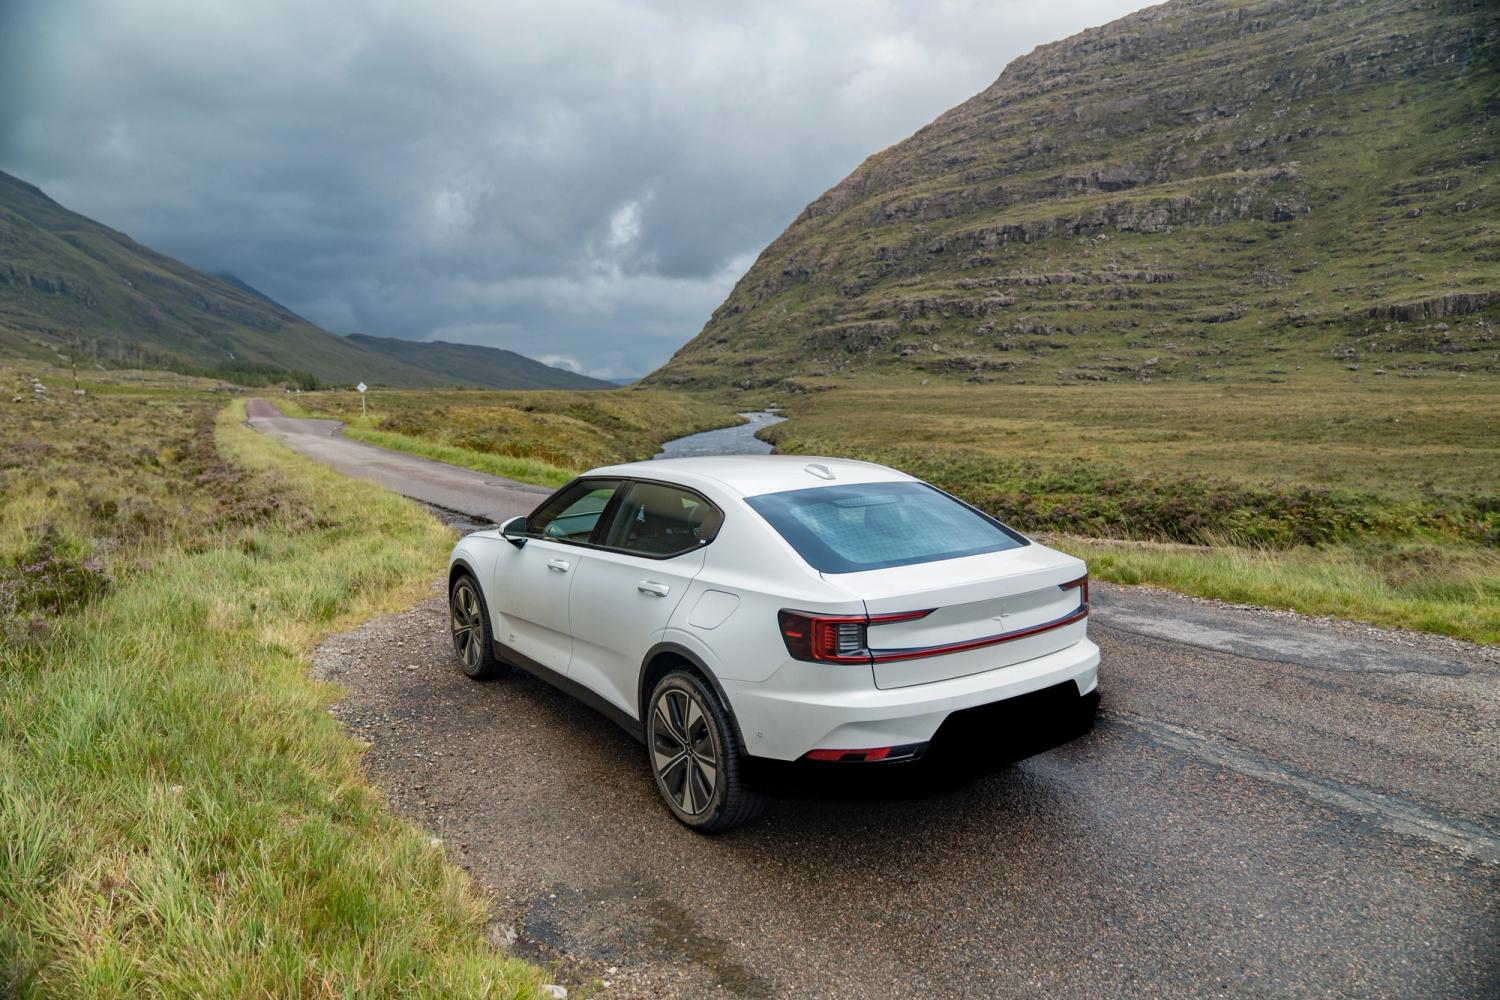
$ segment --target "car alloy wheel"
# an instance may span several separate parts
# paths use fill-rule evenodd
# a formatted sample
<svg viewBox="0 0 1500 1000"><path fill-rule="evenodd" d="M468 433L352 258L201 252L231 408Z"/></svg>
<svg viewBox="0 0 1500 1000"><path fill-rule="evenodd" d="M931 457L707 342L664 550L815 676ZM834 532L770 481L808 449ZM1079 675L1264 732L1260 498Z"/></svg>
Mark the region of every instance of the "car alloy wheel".
<svg viewBox="0 0 1500 1000"><path fill-rule="evenodd" d="M478 598L470 581L462 580L453 589L450 601L450 624L454 647L466 671L472 674L479 668L483 652L483 632L482 619Z"/></svg>
<svg viewBox="0 0 1500 1000"><path fill-rule="evenodd" d="M717 832L751 821L763 811L767 800L746 784L742 774L742 755L732 714L700 675L687 670L673 670L656 683L646 711L646 744L657 787L667 807L681 823L701 833Z"/></svg>
<svg viewBox="0 0 1500 1000"><path fill-rule="evenodd" d="M716 732L707 706L701 703L695 693L682 688L672 688L662 693L653 709L650 740L657 778L663 792L679 811L690 817L699 816L710 808L719 782L720 756Z"/></svg>
<svg viewBox="0 0 1500 1000"><path fill-rule="evenodd" d="M510 666L498 660L491 644L491 635L486 606L477 584L471 576L465 573L455 579L450 588L450 629L454 648L463 671L471 679L484 680L502 677L510 671Z"/></svg>

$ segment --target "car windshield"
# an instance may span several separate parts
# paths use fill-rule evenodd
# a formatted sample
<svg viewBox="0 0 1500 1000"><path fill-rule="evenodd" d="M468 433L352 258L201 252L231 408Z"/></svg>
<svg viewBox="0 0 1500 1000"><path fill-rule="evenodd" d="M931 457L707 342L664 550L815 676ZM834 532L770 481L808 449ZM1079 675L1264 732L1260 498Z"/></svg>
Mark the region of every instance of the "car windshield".
<svg viewBox="0 0 1500 1000"><path fill-rule="evenodd" d="M748 497L746 502L774 528L810 566L823 573L849 573L964 557L1016 548L1027 544L1025 539L995 520L922 482L900 482L828 486Z"/></svg>

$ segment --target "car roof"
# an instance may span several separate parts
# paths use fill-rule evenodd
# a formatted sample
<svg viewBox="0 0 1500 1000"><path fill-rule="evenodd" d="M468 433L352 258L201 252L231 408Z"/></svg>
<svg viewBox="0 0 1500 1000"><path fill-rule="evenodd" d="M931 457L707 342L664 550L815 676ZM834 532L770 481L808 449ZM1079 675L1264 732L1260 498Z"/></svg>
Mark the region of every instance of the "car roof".
<svg viewBox="0 0 1500 1000"><path fill-rule="evenodd" d="M726 455L652 460L605 467L589 471L588 476L606 475L661 480L699 487L712 483L746 496L840 484L909 481L914 477L882 465L846 459L792 455Z"/></svg>

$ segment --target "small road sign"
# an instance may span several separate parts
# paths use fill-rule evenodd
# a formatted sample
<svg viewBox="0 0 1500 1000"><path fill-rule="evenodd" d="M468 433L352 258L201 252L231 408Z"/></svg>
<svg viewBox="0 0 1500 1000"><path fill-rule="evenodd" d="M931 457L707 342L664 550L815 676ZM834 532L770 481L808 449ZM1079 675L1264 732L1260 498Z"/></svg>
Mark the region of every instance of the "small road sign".
<svg viewBox="0 0 1500 1000"><path fill-rule="evenodd" d="M368 388L365 383L361 381L356 387L357 391L361 394L361 415L363 419L366 415L366 410L365 393Z"/></svg>

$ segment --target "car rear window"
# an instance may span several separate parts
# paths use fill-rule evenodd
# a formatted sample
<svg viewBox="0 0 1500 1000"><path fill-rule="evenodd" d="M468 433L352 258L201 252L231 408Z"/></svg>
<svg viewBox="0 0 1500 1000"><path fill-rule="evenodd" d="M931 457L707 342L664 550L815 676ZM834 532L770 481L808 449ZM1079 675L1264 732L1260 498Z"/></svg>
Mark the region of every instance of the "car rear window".
<svg viewBox="0 0 1500 1000"><path fill-rule="evenodd" d="M851 573L962 557L1016 548L1027 544L1025 539L999 522L927 484L904 482L828 486L748 497L747 501L813 568L826 573Z"/></svg>

